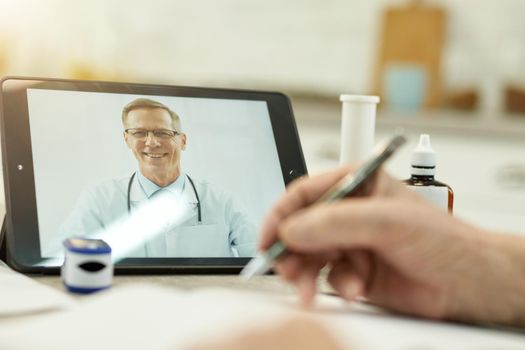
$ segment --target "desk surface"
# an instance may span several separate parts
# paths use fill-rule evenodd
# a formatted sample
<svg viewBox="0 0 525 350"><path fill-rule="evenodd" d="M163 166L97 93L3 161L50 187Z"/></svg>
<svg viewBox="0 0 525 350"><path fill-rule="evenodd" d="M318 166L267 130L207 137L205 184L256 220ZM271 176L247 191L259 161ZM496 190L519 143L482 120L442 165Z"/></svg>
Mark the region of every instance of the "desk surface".
<svg viewBox="0 0 525 350"><path fill-rule="evenodd" d="M174 329L193 329L195 334L201 334L201 328L209 330L203 334L217 333L216 327L222 326L229 330L238 328L227 328L228 322L238 321L247 318L247 324L253 321L253 316L273 312L278 316L275 320L282 319L282 311L293 311L289 308L284 310L280 295L291 295L295 289L276 276L261 276L246 284L235 275L168 275L128 276L115 276L114 285L114 293L99 298L90 296L77 296L83 300L72 310L0 319L0 338L14 349L69 349L70 345L77 342L83 327L95 327L100 337L106 337L115 344L123 342L136 349L149 348L163 350L162 342L173 341L170 337L188 336L183 331L174 333ZM525 349L525 335L510 331L431 321L389 314L362 304L347 304L336 298L320 297L325 302L311 315L330 326L348 345L356 340L373 350L401 350L421 348L438 350L455 348L470 349ZM65 291L59 276L33 276L32 279L60 291ZM234 294L233 298L223 298L236 290L263 292L250 297L245 294ZM176 289L190 290L213 288L202 293L176 294ZM141 284L173 288L173 292L164 288L153 290L138 286ZM99 347L90 347L88 343L76 348L88 350ZM215 287L230 289L221 294ZM263 296L269 293L278 294L276 298ZM148 347L142 346L145 340L149 339ZM59 338L54 330L61 329ZM26 339L22 334L32 334ZM103 313L105 322L100 322ZM157 343L151 343L151 339L156 339ZM207 315L200 318L199 313ZM133 288L124 288L133 284ZM321 285L323 291L327 286Z"/></svg>
<svg viewBox="0 0 525 350"><path fill-rule="evenodd" d="M243 282L237 275L151 275L145 276L123 275L114 277L113 286L122 286L139 283L145 283L168 287L174 287L188 290L192 289L208 287L220 287L239 290L248 290L261 292L280 293L284 293L288 294L294 292L293 287L281 280L278 276L272 275L255 277L248 283ZM67 292L59 276L32 276L34 280L59 290Z"/></svg>

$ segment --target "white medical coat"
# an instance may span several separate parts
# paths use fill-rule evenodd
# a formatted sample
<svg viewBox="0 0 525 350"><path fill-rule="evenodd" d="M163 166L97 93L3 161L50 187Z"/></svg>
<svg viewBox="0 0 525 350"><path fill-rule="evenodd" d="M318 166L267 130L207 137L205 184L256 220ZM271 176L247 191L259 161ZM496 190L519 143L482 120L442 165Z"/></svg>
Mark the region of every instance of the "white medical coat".
<svg viewBox="0 0 525 350"><path fill-rule="evenodd" d="M190 207L191 212L182 223L168 229L149 240L140 248L130 253L129 257L250 257L255 255L256 245L256 229L245 213L238 208L231 195L223 191L212 189L208 183L203 181L193 180L201 205L201 223L198 222L197 207L197 198L187 177L182 193L183 197ZM87 237L91 234L104 229L117 220L129 214L127 205L129 177L103 182L82 194L69 217L60 228L59 233L60 239L68 237ZM141 201L148 200L136 177L131 185L130 196L131 214Z"/></svg>

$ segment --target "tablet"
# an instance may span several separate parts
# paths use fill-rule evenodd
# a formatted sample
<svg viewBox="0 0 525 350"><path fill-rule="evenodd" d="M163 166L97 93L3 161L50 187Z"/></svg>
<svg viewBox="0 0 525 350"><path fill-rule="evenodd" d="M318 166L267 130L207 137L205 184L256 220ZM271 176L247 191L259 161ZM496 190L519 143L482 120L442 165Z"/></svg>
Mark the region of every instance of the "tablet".
<svg viewBox="0 0 525 350"><path fill-rule="evenodd" d="M240 270L255 253L260 225L265 214L293 179L306 174L306 168L289 99L281 93L256 91L106 82L10 77L1 80L1 119L3 170L7 212L6 229L8 264L22 272L58 272L64 257L63 241L68 238L102 239L111 246L116 272L144 273L169 271L234 272Z"/></svg>

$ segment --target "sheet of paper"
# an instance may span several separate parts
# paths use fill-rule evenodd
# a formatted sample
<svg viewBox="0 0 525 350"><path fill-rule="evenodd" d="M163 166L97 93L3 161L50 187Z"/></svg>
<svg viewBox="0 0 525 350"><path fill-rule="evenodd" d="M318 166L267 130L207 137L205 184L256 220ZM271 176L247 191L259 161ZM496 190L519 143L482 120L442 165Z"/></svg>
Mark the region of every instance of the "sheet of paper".
<svg viewBox="0 0 525 350"><path fill-rule="evenodd" d="M12 270L0 261L0 317L10 317L23 314L28 314L69 308L75 304L72 298L67 295L35 281L30 278L23 275Z"/></svg>
<svg viewBox="0 0 525 350"><path fill-rule="evenodd" d="M383 350L444 349L501 349L510 350L525 349L525 336L514 333L393 316L364 305L351 306L334 297L321 297L315 310L309 312L301 311L294 298L258 293L251 293L220 289L206 289L190 292L150 286L127 286L109 291L82 302L72 310L44 315L34 321L14 325L4 324L0 329L0 338L4 348L29 350L64 349L92 349L105 348L162 350L167 349L183 349L193 343L208 340L213 343L213 339L237 335L247 329L280 322L294 315L307 315L318 320L330 328L346 348Z"/></svg>

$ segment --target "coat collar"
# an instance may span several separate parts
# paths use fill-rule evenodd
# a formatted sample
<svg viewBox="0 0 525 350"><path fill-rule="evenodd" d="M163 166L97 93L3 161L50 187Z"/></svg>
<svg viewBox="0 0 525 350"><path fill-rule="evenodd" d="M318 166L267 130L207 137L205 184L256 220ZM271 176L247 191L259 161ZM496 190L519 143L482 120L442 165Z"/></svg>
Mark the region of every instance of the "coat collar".
<svg viewBox="0 0 525 350"><path fill-rule="evenodd" d="M139 202L148 198L156 191L161 188L143 176L140 172L137 172L132 182L130 192L130 202ZM164 188L175 195L179 195L182 192L183 197L186 198L188 203L194 204L198 203L194 189L188 177L189 176L182 172L180 177L172 184ZM196 191L198 191L196 183Z"/></svg>

